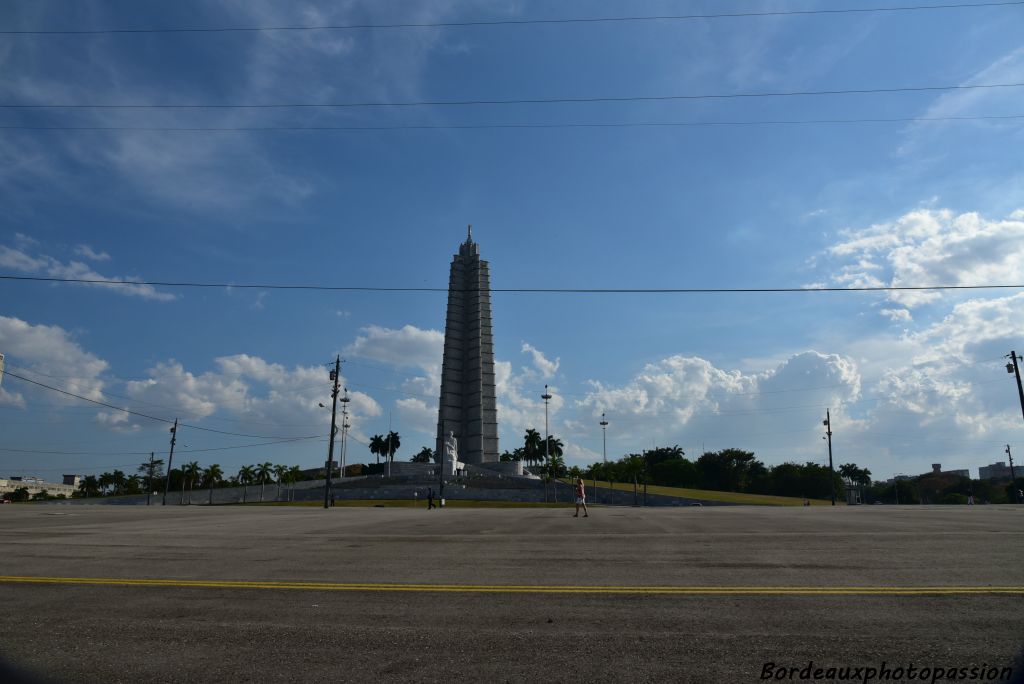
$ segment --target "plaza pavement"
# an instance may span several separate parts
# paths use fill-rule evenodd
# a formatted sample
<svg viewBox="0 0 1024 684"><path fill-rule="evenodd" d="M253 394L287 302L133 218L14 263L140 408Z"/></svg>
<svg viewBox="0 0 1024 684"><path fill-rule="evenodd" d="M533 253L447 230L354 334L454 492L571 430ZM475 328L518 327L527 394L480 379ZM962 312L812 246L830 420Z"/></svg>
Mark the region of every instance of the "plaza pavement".
<svg viewBox="0 0 1024 684"><path fill-rule="evenodd" d="M346 508L10 505L0 509L0 657L52 682L296 681L758 681L766 661L786 666L929 667L1007 666L1024 645L1024 506L776 508L594 508L589 518L573 519L571 509L452 509Z"/></svg>

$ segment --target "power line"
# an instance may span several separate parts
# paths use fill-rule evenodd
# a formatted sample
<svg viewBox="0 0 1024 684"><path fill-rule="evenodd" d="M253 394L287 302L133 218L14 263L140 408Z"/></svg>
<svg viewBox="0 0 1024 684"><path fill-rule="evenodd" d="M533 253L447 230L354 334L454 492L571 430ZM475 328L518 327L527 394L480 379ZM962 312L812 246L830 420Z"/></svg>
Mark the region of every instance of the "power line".
<svg viewBox="0 0 1024 684"><path fill-rule="evenodd" d="M564 97L513 99L438 100L342 102L336 103L276 103L254 104L227 103L171 104L136 104L114 103L87 104L69 103L53 104L0 103L1 109L247 109L336 108L454 106L580 103L635 102L707 100L753 98L817 96L970 90L1023 87L1024 83L997 83L993 84L973 84L876 88L740 93L718 93L639 96Z"/></svg>
<svg viewBox="0 0 1024 684"><path fill-rule="evenodd" d="M962 122L967 121L1002 120L1010 121L1024 119L1024 115L991 115L987 116L870 118L840 119L717 121L691 122L623 122L601 123L481 124L366 126L241 126L219 127L206 126L186 127L151 126L51 126L29 125L0 125L0 130L46 131L143 132L326 132L463 130L570 129L659 128L775 126L884 123Z"/></svg>
<svg viewBox="0 0 1024 684"><path fill-rule="evenodd" d="M166 451L123 451L119 452L109 451L72 451L50 450L39 450L10 448L2 447L0 452L55 455L102 455L106 456L137 455L145 456L151 453L162 454L169 453ZM274 441L231 446L178 450L176 454L199 453L259 447L316 439L327 440L321 436L315 437L304 437L285 439ZM118 466L101 466L105 467L120 467Z"/></svg>
<svg viewBox="0 0 1024 684"><path fill-rule="evenodd" d="M0 35L106 35L131 34L223 33L255 33L259 32L394 29L443 28L507 26L586 24L665 21L689 21L696 20L790 16L843 15L924 11L1013 6L1023 5L1024 1L1003 1L933 5L917 5L886 7L761 11L703 14L565 18L557 19L506 19L441 22L411 22L376 24L302 25L259 26L253 27L163 28L109 29L49 30L10 30L0 31Z"/></svg>
<svg viewBox="0 0 1024 684"><path fill-rule="evenodd" d="M566 294L714 294L780 293L859 292L924 291L957 290L1024 289L1024 284L980 284L974 285L882 286L832 287L712 288L491 288L491 292L499 293ZM0 280L131 286L146 285L160 287L222 288L313 291L370 292L423 292L448 293L449 287L391 287L263 284L209 283L178 281L116 281L97 279L0 275ZM169 423L174 422L158 419Z"/></svg>
<svg viewBox="0 0 1024 684"><path fill-rule="evenodd" d="M167 424L174 424L174 421L146 414L92 399L55 387L29 379L14 373L6 372L5 375L75 398L118 411ZM276 436L266 436L231 432L182 423L178 426L208 432L233 436L272 440L312 439L319 436L310 436L301 438Z"/></svg>

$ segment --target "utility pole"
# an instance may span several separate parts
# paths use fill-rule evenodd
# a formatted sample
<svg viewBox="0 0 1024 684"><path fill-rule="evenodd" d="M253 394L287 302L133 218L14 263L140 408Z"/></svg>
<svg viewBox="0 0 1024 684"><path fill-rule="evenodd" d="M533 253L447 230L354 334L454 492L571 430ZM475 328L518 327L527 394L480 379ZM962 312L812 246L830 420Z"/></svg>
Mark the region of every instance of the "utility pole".
<svg viewBox="0 0 1024 684"><path fill-rule="evenodd" d="M389 428L387 446L387 477L390 478L391 476L392 448L392 413L389 408L389 421L388 426Z"/></svg>
<svg viewBox="0 0 1024 684"><path fill-rule="evenodd" d="M153 484L152 480L154 471L154 460L155 453L151 452L149 463L149 468L147 473L148 477L148 480L146 484L147 492L147 506L151 505L152 486ZM86 495L88 495L88 489L86 489Z"/></svg>
<svg viewBox="0 0 1024 684"><path fill-rule="evenodd" d="M333 458L334 444L336 429L336 411L338 398L340 367L340 355L337 355L334 369L330 374L330 379L333 383L332 392L332 415L328 457L326 464L324 499L324 509L330 508L330 502L332 486L331 481L333 466Z"/></svg>
<svg viewBox="0 0 1024 684"><path fill-rule="evenodd" d="M605 417L605 413L602 411L602 418L599 424L602 426L603 448L603 467L606 472L607 470L607 460L606 437L606 430L608 423ZM598 503L598 494L595 482L595 503ZM607 472L604 473L607 477ZM611 496L610 492L608 496Z"/></svg>
<svg viewBox="0 0 1024 684"><path fill-rule="evenodd" d="M165 488L161 505L166 505L166 500L168 492L175 445L176 441L176 432L178 424L178 419L176 418L173 425L170 429L171 436L170 445L170 449L168 461L167 471L165 479Z"/></svg>
<svg viewBox="0 0 1024 684"><path fill-rule="evenodd" d="M554 481L550 458L550 436L548 424L548 403L551 397L548 391L548 386L546 383L544 393L541 397L545 403L545 462L547 466L549 479L552 479L552 486L555 487L555 499L557 502L557 486ZM545 491L545 503L547 500L546 489Z"/></svg>
<svg viewBox="0 0 1024 684"><path fill-rule="evenodd" d="M1012 350L1008 356L1012 361L1006 365L1007 372L1015 375L1016 381L1022 413L1024 417L1024 388L1022 384L1020 372L1018 364L1018 360L1024 360L1021 356L1016 355L1015 351Z"/></svg>
<svg viewBox="0 0 1024 684"><path fill-rule="evenodd" d="M830 479L830 488L832 493L831 502L832 507L836 505L836 498L834 478L834 472L832 450L831 440L832 434L830 422L830 410L827 408L826 417L822 424L826 427L826 436L828 444Z"/></svg>
<svg viewBox="0 0 1024 684"><path fill-rule="evenodd" d="M1011 475L1011 488L1013 491L1014 502L1021 503L1018 493L1018 488L1016 483L1016 479L1013 461L1010 446L1008 443L1005 448L1005 452L1008 456Z"/></svg>

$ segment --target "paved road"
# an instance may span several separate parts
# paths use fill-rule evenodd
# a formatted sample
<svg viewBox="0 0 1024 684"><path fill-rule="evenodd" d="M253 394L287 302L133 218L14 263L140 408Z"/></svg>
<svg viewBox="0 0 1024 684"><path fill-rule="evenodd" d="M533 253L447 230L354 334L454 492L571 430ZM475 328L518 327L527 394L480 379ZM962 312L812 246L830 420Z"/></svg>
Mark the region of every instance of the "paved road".
<svg viewBox="0 0 1024 684"><path fill-rule="evenodd" d="M53 681L587 681L758 681L766 661L791 666L922 667L1007 666L1024 645L1024 507L936 507L595 509L589 519L574 519L566 509L344 509L233 507L4 506L0 510L0 588L0 655ZM42 578L102 578L102 584L35 583ZM121 580L160 580L141 586L125 586ZM225 580L261 586L211 586ZM319 588L298 588L298 583L321 583Z"/></svg>

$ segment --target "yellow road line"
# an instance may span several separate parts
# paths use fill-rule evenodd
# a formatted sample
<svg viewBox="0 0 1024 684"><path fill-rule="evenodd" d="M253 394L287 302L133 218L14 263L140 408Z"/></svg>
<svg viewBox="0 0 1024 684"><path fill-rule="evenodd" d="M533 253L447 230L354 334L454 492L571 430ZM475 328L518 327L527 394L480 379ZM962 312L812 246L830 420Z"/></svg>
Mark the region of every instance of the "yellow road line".
<svg viewBox="0 0 1024 684"><path fill-rule="evenodd" d="M588 594L655 595L810 595L815 596L848 595L883 596L924 595L1015 594L1024 594L1024 586L737 586L607 586L565 585L492 585L304 582L268 580L249 581L164 579L100 578L28 576L0 576L0 584L28 584L205 588L385 592L472 593Z"/></svg>

